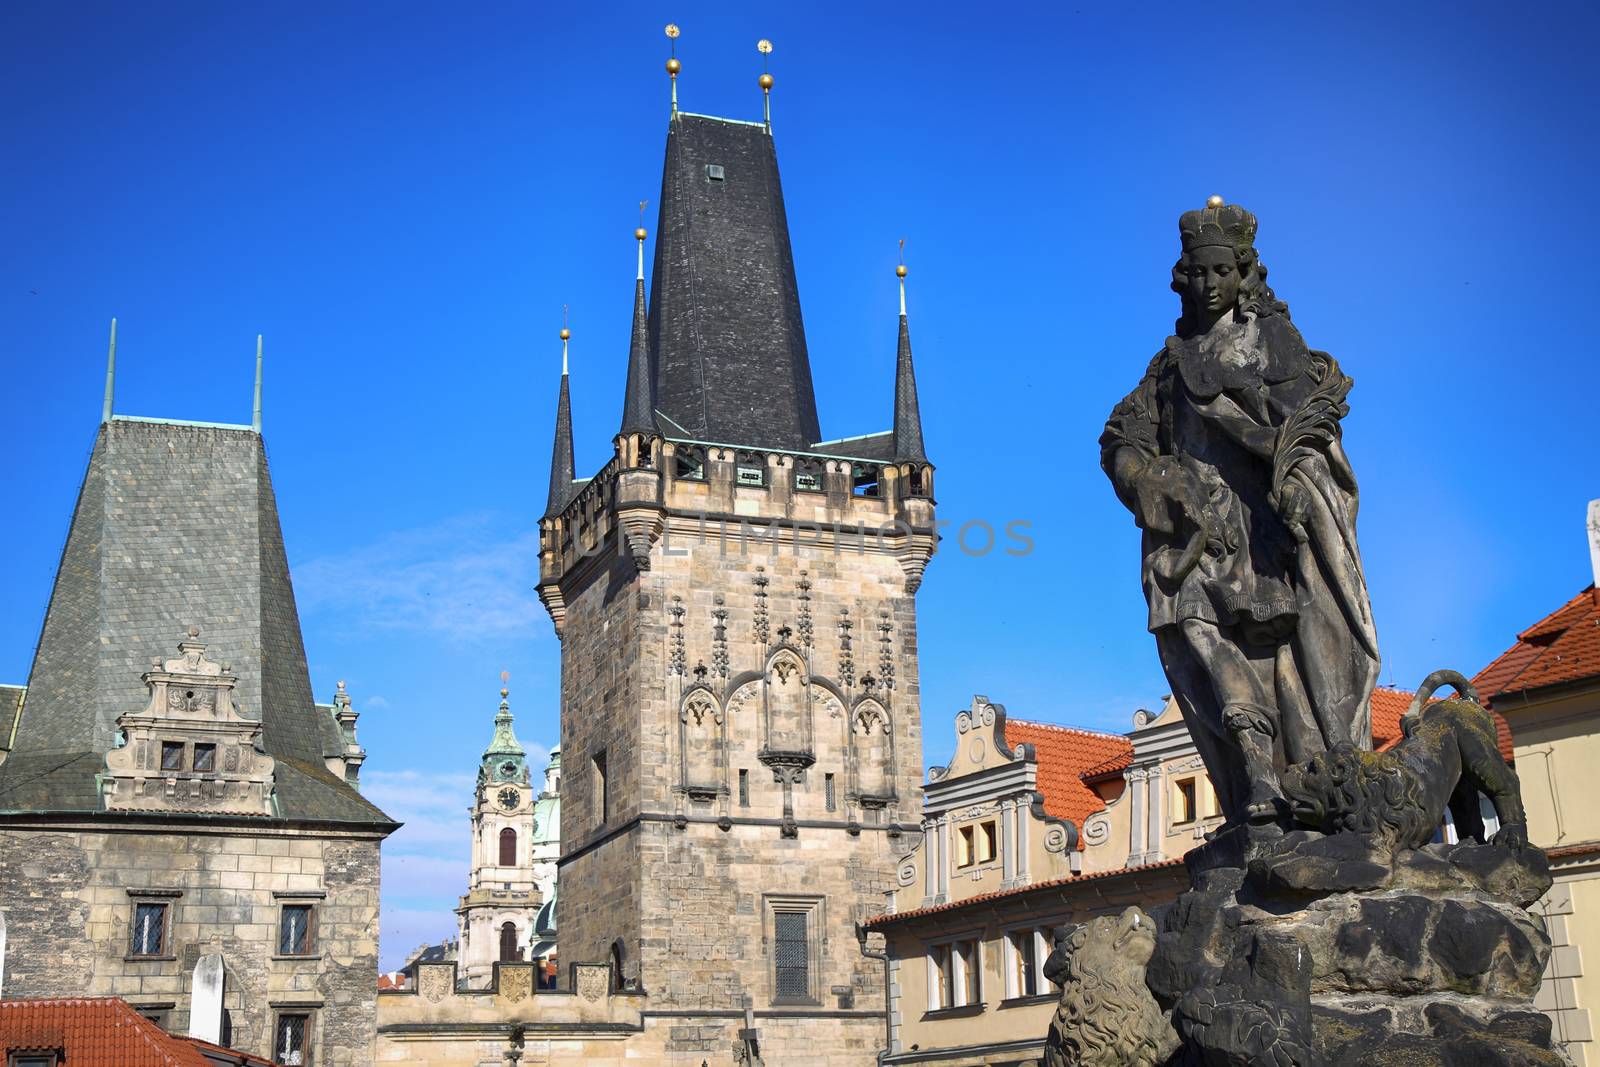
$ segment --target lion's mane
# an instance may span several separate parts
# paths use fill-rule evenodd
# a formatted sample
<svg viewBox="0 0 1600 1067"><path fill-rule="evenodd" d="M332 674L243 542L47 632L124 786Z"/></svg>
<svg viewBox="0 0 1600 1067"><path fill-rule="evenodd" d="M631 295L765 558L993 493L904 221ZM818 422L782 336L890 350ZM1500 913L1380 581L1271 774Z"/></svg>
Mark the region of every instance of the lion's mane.
<svg viewBox="0 0 1600 1067"><path fill-rule="evenodd" d="M1431 839L1438 815L1429 811L1416 773L1393 752L1378 753L1359 751L1348 745L1342 745L1310 761L1299 775L1290 775L1285 783L1286 792L1314 798L1322 810L1321 828L1326 832L1353 831L1398 848L1419 847Z"/></svg>
<svg viewBox="0 0 1600 1067"><path fill-rule="evenodd" d="M1050 977L1061 984L1062 990L1046 1050L1045 1067L1152 1067L1157 1064L1167 1023L1145 983L1145 963L1130 960L1113 946L1118 930L1110 916L1083 924L1071 934L1065 968Z"/></svg>

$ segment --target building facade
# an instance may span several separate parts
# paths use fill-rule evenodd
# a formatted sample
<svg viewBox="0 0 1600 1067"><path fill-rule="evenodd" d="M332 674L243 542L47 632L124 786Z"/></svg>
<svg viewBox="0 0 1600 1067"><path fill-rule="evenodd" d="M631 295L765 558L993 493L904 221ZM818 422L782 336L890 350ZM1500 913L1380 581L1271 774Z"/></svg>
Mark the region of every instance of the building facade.
<svg viewBox="0 0 1600 1067"><path fill-rule="evenodd" d="M545 961L555 954L551 916L555 886L553 849L559 849L558 809L559 753L553 753L539 792L535 790L524 749L515 736L507 689L503 688L492 739L481 760L471 812L472 856L468 890L456 908L459 922L458 953L461 980L470 987L482 988L491 981L494 962Z"/></svg>
<svg viewBox="0 0 1600 1067"><path fill-rule="evenodd" d="M1535 1005L1552 1017L1553 1032L1577 1067L1600 1064L1600 1052L1595 1045L1593 1011L1600 1002L1600 842L1600 791L1596 787L1594 769L1600 763L1600 570L1600 500L1589 503L1589 544L1594 581L1565 604L1517 635L1517 642L1473 678L1481 697L1510 724L1515 746L1515 766L1527 815L1530 840L1547 850L1556 884L1537 905L1554 946Z"/></svg>
<svg viewBox="0 0 1600 1067"><path fill-rule="evenodd" d="M78 500L27 685L0 693L0 908L5 926L4 993L13 997L117 996L176 1033L189 1029L197 963L219 953L223 964L223 1044L288 1064L365 1065L373 1049L380 843L397 825L359 795L355 712L341 684L332 704L314 703L263 442L258 427L185 423L111 416L110 392Z"/></svg>

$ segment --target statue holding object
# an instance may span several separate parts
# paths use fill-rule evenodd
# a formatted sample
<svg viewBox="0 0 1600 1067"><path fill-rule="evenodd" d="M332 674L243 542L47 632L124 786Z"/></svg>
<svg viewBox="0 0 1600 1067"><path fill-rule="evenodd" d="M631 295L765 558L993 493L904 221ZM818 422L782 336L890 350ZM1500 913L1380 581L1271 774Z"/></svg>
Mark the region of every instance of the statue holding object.
<svg viewBox="0 0 1600 1067"><path fill-rule="evenodd" d="M1328 354L1309 349L1267 283L1267 272L1255 249L1256 218L1214 196L1206 208L1184 213L1180 221L1181 255L1172 272L1172 288L1181 296L1184 314L1136 388L1114 408L1101 439L1102 465L1143 532L1143 583L1161 662L1229 821L1277 821L1285 811L1280 772L1342 744L1370 749L1370 698L1379 667L1376 635L1356 538L1358 485L1339 436L1351 381Z"/></svg>

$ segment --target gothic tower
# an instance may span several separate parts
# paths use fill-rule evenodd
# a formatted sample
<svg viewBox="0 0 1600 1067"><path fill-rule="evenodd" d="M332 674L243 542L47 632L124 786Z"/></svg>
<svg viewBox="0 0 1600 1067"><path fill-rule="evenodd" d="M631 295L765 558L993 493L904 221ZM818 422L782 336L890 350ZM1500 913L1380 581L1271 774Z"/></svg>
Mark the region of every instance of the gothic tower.
<svg viewBox="0 0 1600 1067"><path fill-rule="evenodd" d="M481 760L472 809L472 864L467 894L463 895L456 910L459 921L459 975L472 989L488 986L495 962L527 961L535 941L536 918L543 900L533 867L535 808L538 796L532 785L525 751L514 734L507 689L503 688L492 739Z"/></svg>
<svg viewBox="0 0 1600 1067"><path fill-rule="evenodd" d="M669 124L648 306L641 228L626 393L612 457L592 478L573 480L567 377L563 374L538 589L562 640L562 746L565 763L559 917L563 962L612 961L618 987L639 993L665 1062L700 1063L751 1037L768 1063L864 1062L884 1041L883 963L863 954L854 924L882 910L896 867L918 833L921 744L914 595L935 545L932 469L924 454L906 317L900 316L897 364L884 346L885 408L890 430L822 442L771 127L674 111Z"/></svg>

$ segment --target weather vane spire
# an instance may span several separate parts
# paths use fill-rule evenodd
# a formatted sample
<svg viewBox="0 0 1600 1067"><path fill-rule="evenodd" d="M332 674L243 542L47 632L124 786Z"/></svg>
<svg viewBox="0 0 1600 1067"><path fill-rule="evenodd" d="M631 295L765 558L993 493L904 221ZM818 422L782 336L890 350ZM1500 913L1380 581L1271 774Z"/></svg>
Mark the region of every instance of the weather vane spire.
<svg viewBox="0 0 1600 1067"><path fill-rule="evenodd" d="M674 116L678 112L678 106L676 79L681 69L681 64L675 54L675 43L681 32L678 26L673 23L668 23L665 28L664 32L669 41L669 59L665 66L671 81L671 109Z"/></svg>
<svg viewBox="0 0 1600 1067"><path fill-rule="evenodd" d="M896 273L899 283L900 316L904 317L907 313L906 307L905 280L908 270L905 264L904 253L905 238L900 238L899 243L899 262L896 268Z"/></svg>
<svg viewBox="0 0 1600 1067"><path fill-rule="evenodd" d="M562 344L562 374L564 378L568 373L568 343L572 334L568 325L568 315L569 309L568 305L563 304L563 324L559 334Z"/></svg>
<svg viewBox="0 0 1600 1067"><path fill-rule="evenodd" d="M634 235L638 244L638 256L637 279L642 281L644 277L644 244L648 235L644 225L645 211L648 201L642 199L639 203L639 225L636 229Z"/></svg>
<svg viewBox="0 0 1600 1067"><path fill-rule="evenodd" d="M763 55L763 72L758 80L763 92L764 123L769 135L771 130L770 93L775 81L768 70L768 62L767 58L773 50L773 46L770 40L763 38L757 42L757 50Z"/></svg>

